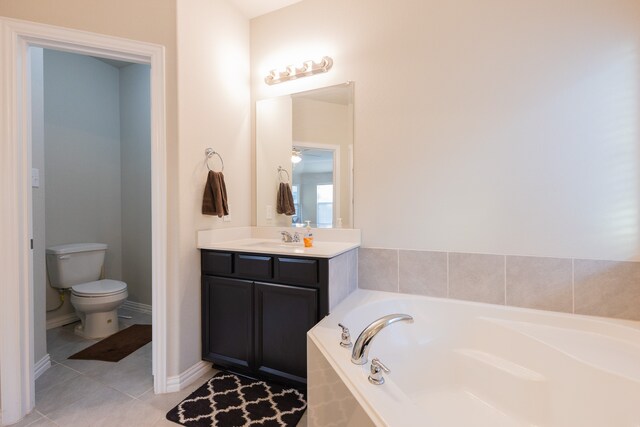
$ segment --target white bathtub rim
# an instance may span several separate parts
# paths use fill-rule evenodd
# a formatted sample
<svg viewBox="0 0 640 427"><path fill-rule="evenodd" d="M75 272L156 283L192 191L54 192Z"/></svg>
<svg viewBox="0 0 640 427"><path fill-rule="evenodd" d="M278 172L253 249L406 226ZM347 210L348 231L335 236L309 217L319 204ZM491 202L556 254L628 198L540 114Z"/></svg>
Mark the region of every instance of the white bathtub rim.
<svg viewBox="0 0 640 427"><path fill-rule="evenodd" d="M367 383L365 369L368 365L361 367L362 375L354 375L354 371L346 372L347 367L356 367L350 361L350 350L339 347L340 330L337 324L345 316L357 307L386 300L390 302L412 298L431 300L438 303L443 303L451 305L474 307L490 307L509 312L528 313L560 319L587 321L591 324L610 328L619 329L621 333L627 332L636 335L640 330L640 322L631 320L600 317L509 306L443 298L359 289L354 292L335 308L332 313L308 332L308 337L316 346L375 425L380 426L397 425L398 421L408 419L416 409L410 403L411 399L407 400L408 405L403 405L402 414L395 408L388 407L381 411L377 410L375 403L385 402L376 397L376 386ZM328 349L323 343L331 346L333 342L329 338L335 329L335 348ZM392 388L397 388L392 380L383 385L388 391ZM336 357L340 352L344 352L344 358L338 361ZM360 331L352 331L352 341L356 338ZM320 337L315 334L322 330Z"/></svg>
<svg viewBox="0 0 640 427"><path fill-rule="evenodd" d="M636 320L583 314L562 312L499 304L488 303L441 297L374 290L363 289L359 288L354 291L344 300L338 305L330 315L338 311L343 312L345 307L352 299L361 298L368 295L374 298L371 302L388 299L390 300L398 300L415 297L415 298L456 305L479 307L491 307L510 312L521 312L549 316L555 316L566 319L578 319L587 320L591 322L609 326L613 324L620 328L627 328L633 330L637 333L640 329L640 320Z"/></svg>
<svg viewBox="0 0 640 427"><path fill-rule="evenodd" d="M400 389L394 381L387 381L383 386L376 386L367 381L369 364L359 366L352 363L350 359L351 349L342 349L345 353L344 366L358 371L358 376L348 374L336 359L330 355L330 351L322 344L321 340L309 333L310 338L326 360L331 366L371 420L377 426L382 427L411 425L414 420L424 418L424 414L420 414L420 408L414 404L404 391ZM383 411L378 411L373 403L377 402L382 405L389 401L389 395L400 395L406 404L401 407L396 405L387 406Z"/></svg>

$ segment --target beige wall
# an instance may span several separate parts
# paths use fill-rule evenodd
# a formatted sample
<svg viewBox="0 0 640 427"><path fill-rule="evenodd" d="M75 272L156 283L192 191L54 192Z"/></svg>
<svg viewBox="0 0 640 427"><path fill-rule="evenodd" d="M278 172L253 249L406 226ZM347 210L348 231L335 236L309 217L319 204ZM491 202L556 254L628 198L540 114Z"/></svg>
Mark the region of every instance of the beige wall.
<svg viewBox="0 0 640 427"><path fill-rule="evenodd" d="M196 234L198 230L220 227L246 226L251 224L251 170L249 166L252 155L249 130L250 117L249 100L249 21L221 0L177 0L178 42L179 129L180 201L179 221L180 233L180 276L170 296L169 303L171 312L180 314L174 320L178 326L172 333L180 333L171 341L179 344L169 347L170 360L179 360L178 368L181 372L201 360L200 345L200 264L199 251L196 247ZM227 188L230 222L201 214L202 197L207 174L204 151L210 146L224 158L224 175ZM220 164L215 156L209 161L214 170L220 170Z"/></svg>
<svg viewBox="0 0 640 427"><path fill-rule="evenodd" d="M280 174L285 181L288 177L291 185L292 172L291 154L292 144L292 97L285 96L271 99L263 100L256 104L256 127L260 129L260 133L256 135L256 147L255 151L256 165L256 208L257 226L271 226L290 227L292 223L291 216L277 213L276 207L277 199L277 193L280 181ZM278 166L282 166L287 172L278 173ZM267 218L267 211L271 212L271 219Z"/></svg>
<svg viewBox="0 0 640 427"><path fill-rule="evenodd" d="M1 0L0 16L9 17L154 43L165 46L167 165L168 200L168 305L167 320L169 340L168 376L177 375L200 360L200 315L199 311L200 279L199 254L195 244L196 230L226 225L235 226L249 225L251 206L249 115L249 22L222 0L208 1L164 0ZM210 145L224 156L232 222L223 224L200 214L202 191L204 184L204 149ZM178 45L180 41L180 63L178 68ZM180 101L177 93L180 85Z"/></svg>
<svg viewBox="0 0 640 427"><path fill-rule="evenodd" d="M352 80L356 81L355 102L355 226L363 231L363 246L443 251L628 260L640 260L638 199L640 174L638 144L640 2L625 0L510 1L506 0L445 2L402 0L391 2L307 0L251 21L252 101ZM268 70L322 55L332 55L335 65L329 73L269 87L262 81Z"/></svg>

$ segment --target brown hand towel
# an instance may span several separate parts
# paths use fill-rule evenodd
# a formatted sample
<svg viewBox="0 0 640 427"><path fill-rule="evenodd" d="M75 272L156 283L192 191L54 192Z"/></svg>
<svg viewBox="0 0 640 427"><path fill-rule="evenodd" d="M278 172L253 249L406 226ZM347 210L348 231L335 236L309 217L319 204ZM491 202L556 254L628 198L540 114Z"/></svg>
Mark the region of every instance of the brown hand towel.
<svg viewBox="0 0 640 427"><path fill-rule="evenodd" d="M295 207L292 194L291 188L289 184L281 182L279 185L277 196L277 210L276 208L278 214L284 214L290 216L295 215Z"/></svg>
<svg viewBox="0 0 640 427"><path fill-rule="evenodd" d="M202 214L209 215L216 215L219 217L229 214L227 202L227 197L226 186L222 172L209 171L204 191L202 209Z"/></svg>

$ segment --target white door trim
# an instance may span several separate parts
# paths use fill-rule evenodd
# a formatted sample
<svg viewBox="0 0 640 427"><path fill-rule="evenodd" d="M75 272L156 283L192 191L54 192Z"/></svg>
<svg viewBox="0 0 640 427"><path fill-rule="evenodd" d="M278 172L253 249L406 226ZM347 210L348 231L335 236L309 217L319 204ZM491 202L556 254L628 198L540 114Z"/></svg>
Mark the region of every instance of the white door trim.
<svg viewBox="0 0 640 427"><path fill-rule="evenodd" d="M33 409L35 402L33 348L33 298L32 253L29 242L32 237L31 210L31 128L29 85L29 46L35 46L138 63L145 63L151 65L151 112L152 210L152 255L153 357L154 391L159 394L167 391L166 333L166 279L167 251L165 97L164 47L158 45L24 21L0 18L0 237L0 262L2 297L0 301L0 407L2 411L2 423L11 424L19 420Z"/></svg>

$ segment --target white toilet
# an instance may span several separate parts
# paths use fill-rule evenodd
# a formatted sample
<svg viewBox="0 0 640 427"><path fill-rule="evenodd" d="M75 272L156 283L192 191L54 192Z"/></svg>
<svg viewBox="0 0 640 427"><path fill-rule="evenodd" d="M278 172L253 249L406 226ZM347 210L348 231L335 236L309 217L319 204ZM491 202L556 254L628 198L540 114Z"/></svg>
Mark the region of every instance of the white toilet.
<svg viewBox="0 0 640 427"><path fill-rule="evenodd" d="M71 290L71 302L82 323L75 327L75 333L88 339L108 337L119 330L117 309L124 303L128 296L126 283L120 281L108 279L101 279L107 245L100 243L82 243L53 246L46 249L46 255L48 276L52 286L59 289Z"/></svg>

